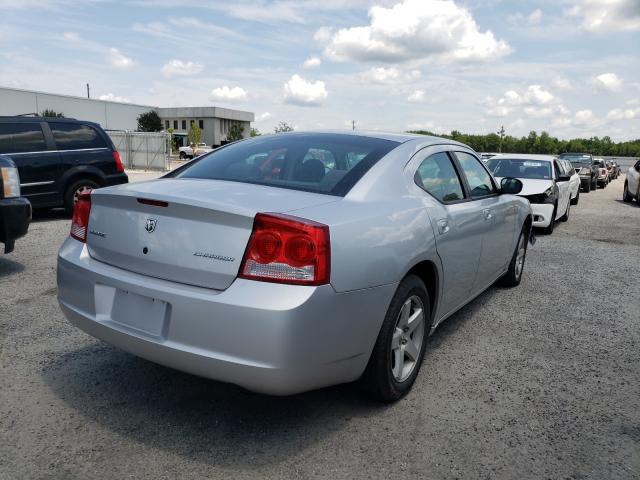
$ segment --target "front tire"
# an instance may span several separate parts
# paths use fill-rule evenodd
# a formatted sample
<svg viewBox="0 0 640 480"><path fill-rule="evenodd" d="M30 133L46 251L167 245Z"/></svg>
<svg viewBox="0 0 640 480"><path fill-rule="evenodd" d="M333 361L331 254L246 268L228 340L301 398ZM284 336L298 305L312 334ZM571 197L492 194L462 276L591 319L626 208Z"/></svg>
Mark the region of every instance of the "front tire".
<svg viewBox="0 0 640 480"><path fill-rule="evenodd" d="M512 258L507 271L499 280L499 284L506 287L514 287L520 284L526 256L528 241L528 230L526 226L524 226L521 233Z"/></svg>
<svg viewBox="0 0 640 480"><path fill-rule="evenodd" d="M555 225L555 220L557 212L557 203L555 203L552 215L550 222L548 226L542 229L543 233L547 235L551 235L553 233Z"/></svg>
<svg viewBox="0 0 640 480"><path fill-rule="evenodd" d="M577 193L575 198L571 199L570 203L573 205L578 205L579 201L580 193L580 189L578 189Z"/></svg>
<svg viewBox="0 0 640 480"><path fill-rule="evenodd" d="M181 151L179 154L179 158L182 160L186 160L187 158L187 156L185 152Z"/></svg>
<svg viewBox="0 0 640 480"><path fill-rule="evenodd" d="M591 189L591 184L589 181L585 187L585 193L590 193Z"/></svg>
<svg viewBox="0 0 640 480"><path fill-rule="evenodd" d="M64 198L64 207L67 215L71 216L73 212L73 208L80 194L87 192L100 187L95 181L85 178L76 181L69 185L65 191Z"/></svg>
<svg viewBox="0 0 640 480"><path fill-rule="evenodd" d="M375 399L388 403L397 401L409 392L419 372L425 351L426 340L431 323L430 318L430 302L427 290L421 279L414 275L408 275L401 282L390 304L368 364L360 381L361 386Z"/></svg>
<svg viewBox="0 0 640 480"><path fill-rule="evenodd" d="M564 214L559 220L563 222L565 222L569 219L570 213L571 202L570 200L567 204L567 206Z"/></svg>

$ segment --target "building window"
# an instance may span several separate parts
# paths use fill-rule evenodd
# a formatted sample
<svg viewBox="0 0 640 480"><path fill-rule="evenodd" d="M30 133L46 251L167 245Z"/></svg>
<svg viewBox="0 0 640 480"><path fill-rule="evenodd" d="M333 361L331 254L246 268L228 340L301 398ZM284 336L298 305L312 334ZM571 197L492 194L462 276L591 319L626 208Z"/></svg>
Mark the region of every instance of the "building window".
<svg viewBox="0 0 640 480"><path fill-rule="evenodd" d="M204 129L204 122L201 118L200 120L198 120L199 127L201 130Z"/></svg>
<svg viewBox="0 0 640 480"><path fill-rule="evenodd" d="M173 121L173 126L174 130L177 130L178 128L178 121L176 120Z"/></svg>
<svg viewBox="0 0 640 480"><path fill-rule="evenodd" d="M182 120L181 125L182 123L182 130L186 130L186 120Z"/></svg>
<svg viewBox="0 0 640 480"><path fill-rule="evenodd" d="M168 130L170 128L170 124L169 120L166 120L165 123L165 130Z"/></svg>

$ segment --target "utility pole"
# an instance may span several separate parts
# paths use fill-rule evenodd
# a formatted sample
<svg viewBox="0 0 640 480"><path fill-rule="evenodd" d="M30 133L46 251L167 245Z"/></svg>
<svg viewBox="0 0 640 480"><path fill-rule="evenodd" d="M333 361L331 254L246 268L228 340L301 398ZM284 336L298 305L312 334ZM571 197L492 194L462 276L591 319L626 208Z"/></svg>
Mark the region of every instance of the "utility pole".
<svg viewBox="0 0 640 480"><path fill-rule="evenodd" d="M355 120L352 120L352 130L355 130Z"/></svg>
<svg viewBox="0 0 640 480"><path fill-rule="evenodd" d="M90 99L90 88L89 83L86 84L87 92L87 98Z"/></svg>
<svg viewBox="0 0 640 480"><path fill-rule="evenodd" d="M505 130L503 124L500 129L497 133L500 137L499 149L499 153L502 153L502 149L503 139L505 135Z"/></svg>

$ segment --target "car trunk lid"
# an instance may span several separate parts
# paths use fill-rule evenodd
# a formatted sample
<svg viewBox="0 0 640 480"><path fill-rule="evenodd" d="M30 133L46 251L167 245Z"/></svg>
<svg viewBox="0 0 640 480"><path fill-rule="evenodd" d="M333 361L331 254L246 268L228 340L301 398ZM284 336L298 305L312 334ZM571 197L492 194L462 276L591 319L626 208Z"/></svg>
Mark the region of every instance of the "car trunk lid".
<svg viewBox="0 0 640 480"><path fill-rule="evenodd" d="M93 193L87 240L89 254L96 260L134 272L172 281L221 290L225 289L235 280L252 228L255 214L259 212L285 213L312 206L338 201L338 197L299 191L234 182L194 179L163 179L155 181L131 184L98 190Z"/></svg>

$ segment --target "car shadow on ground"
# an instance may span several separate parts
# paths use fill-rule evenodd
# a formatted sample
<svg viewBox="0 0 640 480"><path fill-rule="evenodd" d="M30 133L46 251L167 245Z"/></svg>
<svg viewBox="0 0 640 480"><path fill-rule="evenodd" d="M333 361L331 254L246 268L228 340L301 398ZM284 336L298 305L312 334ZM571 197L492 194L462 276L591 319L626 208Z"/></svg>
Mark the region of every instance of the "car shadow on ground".
<svg viewBox="0 0 640 480"><path fill-rule="evenodd" d="M2 256L2 250L0 250L0 278L7 277L14 274L18 273L24 270L24 265L18 262L14 261ZM1 244L0 249L4 248Z"/></svg>
<svg viewBox="0 0 640 480"><path fill-rule="evenodd" d="M143 360L102 342L93 342L81 348L67 353L43 367L42 376L53 393L85 417L104 426L117 434L205 464L253 470L265 465L280 463L308 447L348 427L353 418L379 417L389 408L402 408L402 403L387 406L370 400L354 384L342 385L288 397L274 397L251 393L235 386L193 376ZM429 339L425 362L429 361L430 351L445 347L456 332L497 289L493 287L443 323ZM358 446L354 446L354 454L359 454Z"/></svg>
<svg viewBox="0 0 640 480"><path fill-rule="evenodd" d="M637 201L625 202L624 200L620 199L615 199L615 202L629 207L637 207L639 206Z"/></svg>

